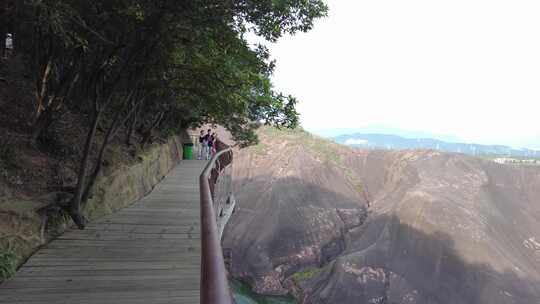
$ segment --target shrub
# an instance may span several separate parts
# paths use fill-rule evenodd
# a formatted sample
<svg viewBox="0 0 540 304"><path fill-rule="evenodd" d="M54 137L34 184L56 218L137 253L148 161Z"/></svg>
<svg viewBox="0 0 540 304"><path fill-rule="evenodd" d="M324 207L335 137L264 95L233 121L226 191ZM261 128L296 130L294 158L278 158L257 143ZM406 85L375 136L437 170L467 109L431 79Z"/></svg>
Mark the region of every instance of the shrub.
<svg viewBox="0 0 540 304"><path fill-rule="evenodd" d="M17 265L17 257L12 251L8 250L6 251L0 251L0 281L8 278L15 274Z"/></svg>
<svg viewBox="0 0 540 304"><path fill-rule="evenodd" d="M17 159L16 152L12 145L8 144L0 144L0 165L3 167L8 169L17 167Z"/></svg>

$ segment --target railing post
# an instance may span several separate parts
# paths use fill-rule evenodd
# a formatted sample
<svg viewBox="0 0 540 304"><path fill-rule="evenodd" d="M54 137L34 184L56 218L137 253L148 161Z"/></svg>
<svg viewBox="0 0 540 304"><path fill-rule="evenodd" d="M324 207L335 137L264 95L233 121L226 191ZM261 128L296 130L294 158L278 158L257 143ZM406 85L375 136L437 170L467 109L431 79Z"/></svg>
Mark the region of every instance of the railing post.
<svg viewBox="0 0 540 304"><path fill-rule="evenodd" d="M232 153L232 149L228 148L215 154L213 158L210 160L200 176L201 223L201 295L200 304L230 304L234 303L228 282L221 244L221 238L218 229L217 217L214 200L215 198L216 184L219 179L219 175L223 169L219 158L226 153ZM225 162L225 167L231 164Z"/></svg>

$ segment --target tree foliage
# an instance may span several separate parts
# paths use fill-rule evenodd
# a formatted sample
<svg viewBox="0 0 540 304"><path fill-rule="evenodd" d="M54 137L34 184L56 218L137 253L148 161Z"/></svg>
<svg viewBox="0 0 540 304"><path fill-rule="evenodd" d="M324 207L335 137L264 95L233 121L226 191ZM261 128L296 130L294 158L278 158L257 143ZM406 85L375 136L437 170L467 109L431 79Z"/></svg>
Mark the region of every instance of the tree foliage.
<svg viewBox="0 0 540 304"><path fill-rule="evenodd" d="M14 31L17 51L25 58L35 84L34 140L38 141L53 120L62 118L55 114L65 108L83 113L88 126L76 186L66 207L79 227L84 227L85 221L81 214L81 208L90 195L96 177L100 171L105 148L115 134L124 129L127 145L132 143L132 133L139 132L142 136L142 144L149 142L154 130L166 130L170 132L210 122L220 124L228 128L240 145L248 145L257 141L254 130L259 123L295 128L298 124L298 114L295 109L296 99L275 91L270 80L274 65L266 48L262 46L251 47L245 39L246 32L251 31L270 41L275 41L283 35L311 29L315 19L325 16L327 8L321 0L54 0L26 0L15 2L16 19ZM92 164L89 156L91 147L98 144L98 159ZM105 135L98 139L96 133L100 127Z"/></svg>

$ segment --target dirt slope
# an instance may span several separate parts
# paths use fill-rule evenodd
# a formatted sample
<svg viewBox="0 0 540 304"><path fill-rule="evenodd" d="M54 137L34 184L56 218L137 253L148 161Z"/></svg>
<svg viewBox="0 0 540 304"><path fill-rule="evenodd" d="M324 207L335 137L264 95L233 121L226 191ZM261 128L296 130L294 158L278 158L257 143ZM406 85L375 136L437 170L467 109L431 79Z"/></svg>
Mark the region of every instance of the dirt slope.
<svg viewBox="0 0 540 304"><path fill-rule="evenodd" d="M235 167L237 210L225 232L224 247L232 249L231 273L251 284L257 292L278 293L291 292L304 303L420 303L424 304L540 303L540 168L502 165L469 156L428 151L354 151L298 131L287 132L265 129L261 130L261 145L236 152Z"/></svg>

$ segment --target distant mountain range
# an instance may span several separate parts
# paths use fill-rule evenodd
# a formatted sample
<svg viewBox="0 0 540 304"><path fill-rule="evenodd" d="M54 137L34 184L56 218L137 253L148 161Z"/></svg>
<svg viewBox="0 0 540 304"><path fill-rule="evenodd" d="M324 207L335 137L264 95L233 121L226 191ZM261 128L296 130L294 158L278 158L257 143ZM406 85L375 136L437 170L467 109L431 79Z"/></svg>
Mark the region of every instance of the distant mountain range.
<svg viewBox="0 0 540 304"><path fill-rule="evenodd" d="M311 132L322 137L331 138L346 134L354 134L358 133L367 134L391 134L411 139L422 138L430 138L450 142L458 142L462 141L459 137L451 135L441 134L412 130L407 130L389 126L377 124L370 125L359 128L334 128L314 130L308 130Z"/></svg>
<svg viewBox="0 0 540 304"><path fill-rule="evenodd" d="M397 135L365 133L356 133L330 137L335 141L339 143L354 147L374 149L395 149L399 150L406 149L432 149L441 151L462 153L472 155L501 155L517 157L540 157L540 151L525 148L521 149L517 149L502 145L487 145L464 143L446 141L430 138L407 138Z"/></svg>

